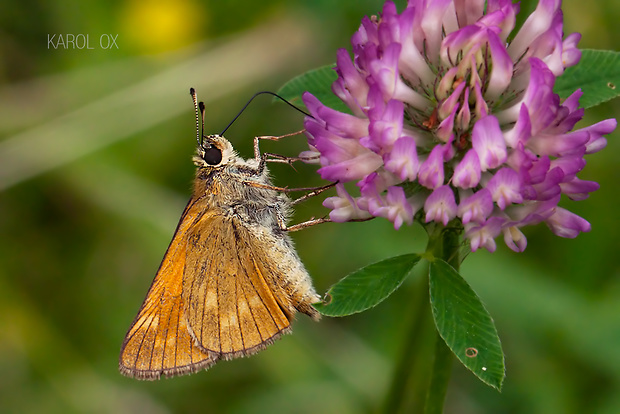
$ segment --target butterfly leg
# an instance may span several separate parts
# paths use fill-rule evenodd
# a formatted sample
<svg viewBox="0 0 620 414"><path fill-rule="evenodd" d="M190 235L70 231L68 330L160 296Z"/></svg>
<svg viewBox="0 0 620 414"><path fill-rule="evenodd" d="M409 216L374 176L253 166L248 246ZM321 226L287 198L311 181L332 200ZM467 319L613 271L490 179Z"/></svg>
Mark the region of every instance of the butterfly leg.
<svg viewBox="0 0 620 414"><path fill-rule="evenodd" d="M265 140L278 141L283 138L294 136L298 135L304 132L304 130L300 130L292 133L286 134L279 136L259 136L254 138L254 155L255 159L259 162L259 172L262 172L267 161L267 156L273 156L273 154L261 154L260 150L259 145L260 140ZM288 162L286 161L275 161L278 162Z"/></svg>
<svg viewBox="0 0 620 414"><path fill-rule="evenodd" d="M303 201L310 197L317 195L324 191L333 187L337 184L337 182L331 183L327 185L320 187L312 187L296 188L280 187L262 183L248 180L244 180L243 183L250 186L257 188L261 188L281 192L310 192L303 196L298 199L293 201L293 204Z"/></svg>
<svg viewBox="0 0 620 414"><path fill-rule="evenodd" d="M334 187L337 183L338 182L334 182L327 185L321 187L317 187L313 189L305 189L309 192L298 198L292 201L292 205L296 205L327 190Z"/></svg>
<svg viewBox="0 0 620 414"><path fill-rule="evenodd" d="M279 187L252 181L244 181L245 184L258 188L262 188L282 192L289 192L306 191L306 194L292 201L291 204L294 205L300 203L325 191L335 186L338 182L334 182L320 187L294 188ZM277 221L281 230L288 231L297 231L318 224L320 224L333 221L328 218L311 219L307 221L288 227L285 222L284 218L278 213Z"/></svg>
<svg viewBox="0 0 620 414"><path fill-rule="evenodd" d="M298 231L315 225L324 223L333 222L330 218L325 217L321 218L315 219L314 218L301 223L296 224L291 226L285 226L281 229L290 232ZM345 222L362 222L371 220L376 217L368 217L370 218L356 219L352 219Z"/></svg>
<svg viewBox="0 0 620 414"><path fill-rule="evenodd" d="M319 156L307 157L299 157L301 156L293 157L283 156L283 155L272 153L264 153L263 155L265 158L265 162L284 163L288 164L292 166L294 162L300 161L308 163L318 163L319 159ZM271 156L273 158L267 158Z"/></svg>
<svg viewBox="0 0 620 414"><path fill-rule="evenodd" d="M290 232L298 231L315 225L329 222L333 222L330 218L322 217L324 218L313 219L287 227L286 225L281 229Z"/></svg>

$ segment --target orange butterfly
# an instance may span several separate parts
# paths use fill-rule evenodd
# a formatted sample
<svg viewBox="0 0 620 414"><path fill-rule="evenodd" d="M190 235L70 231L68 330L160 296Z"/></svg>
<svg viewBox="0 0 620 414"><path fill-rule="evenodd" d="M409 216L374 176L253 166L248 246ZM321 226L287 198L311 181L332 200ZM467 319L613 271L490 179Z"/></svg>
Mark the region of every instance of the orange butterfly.
<svg viewBox="0 0 620 414"><path fill-rule="evenodd" d="M255 139L255 158L244 160L237 155L228 140L218 135L204 136L201 132L194 163L197 167L192 196L183 213L172 240L144 301L122 344L119 366L122 374L139 379L151 380L185 374L208 368L219 360L251 355L263 349L284 333L290 332L291 321L297 310L318 321L320 314L311 306L320 300L287 232L330 220L326 219L313 220L289 228L285 227L293 202L271 183L265 161L258 149L258 138ZM195 92L191 91L196 104Z"/></svg>

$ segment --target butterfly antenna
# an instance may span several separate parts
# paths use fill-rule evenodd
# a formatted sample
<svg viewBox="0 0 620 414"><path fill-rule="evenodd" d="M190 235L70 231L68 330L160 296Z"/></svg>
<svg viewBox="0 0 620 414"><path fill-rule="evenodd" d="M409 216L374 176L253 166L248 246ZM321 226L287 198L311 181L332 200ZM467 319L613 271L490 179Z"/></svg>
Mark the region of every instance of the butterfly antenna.
<svg viewBox="0 0 620 414"><path fill-rule="evenodd" d="M201 144L203 144L204 132L204 127L205 109L205 105L202 101L198 103L199 111L200 109L201 121Z"/></svg>
<svg viewBox="0 0 620 414"><path fill-rule="evenodd" d="M199 110L199 106L197 100L196 92L194 88L190 88L190 94L192 98L194 105L195 109L196 121L196 126L197 142L200 147L202 144L202 139L203 133L200 124ZM204 126L204 116L202 117L203 121L202 123Z"/></svg>
<svg viewBox="0 0 620 414"><path fill-rule="evenodd" d="M243 107L240 111L226 127L220 134L222 136L239 117L249 105L253 100L253 99L262 94L266 94L271 95L279 99L291 107L309 117L314 118L313 116L301 109L294 105L284 98L273 92L267 91L261 91L254 94Z"/></svg>

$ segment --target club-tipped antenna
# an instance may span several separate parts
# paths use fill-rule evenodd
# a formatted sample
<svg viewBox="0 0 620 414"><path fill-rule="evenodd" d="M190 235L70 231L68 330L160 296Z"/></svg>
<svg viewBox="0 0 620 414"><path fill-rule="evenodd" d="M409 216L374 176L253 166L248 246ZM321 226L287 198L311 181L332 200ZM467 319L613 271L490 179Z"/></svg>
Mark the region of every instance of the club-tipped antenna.
<svg viewBox="0 0 620 414"><path fill-rule="evenodd" d="M199 105L197 101L196 90L192 87L190 90L190 94L194 103L196 120L196 126L197 142L200 147L202 145L202 141L204 122L204 116L202 116L202 126L201 128L200 119L201 119L200 114Z"/></svg>
<svg viewBox="0 0 620 414"><path fill-rule="evenodd" d="M203 138L204 140L204 127L205 121L204 123L205 115L205 106L204 102L200 101L198 104L199 110L200 110L201 120L201 145L205 144L204 143Z"/></svg>
<svg viewBox="0 0 620 414"><path fill-rule="evenodd" d="M254 94L243 107L239 112L233 119L224 129L220 134L222 136L239 117L249 105L253 100L253 99L262 94L266 94L271 95L279 99L296 110L300 112L309 117L314 118L308 113L294 105L284 98L273 92L267 91L261 91Z"/></svg>

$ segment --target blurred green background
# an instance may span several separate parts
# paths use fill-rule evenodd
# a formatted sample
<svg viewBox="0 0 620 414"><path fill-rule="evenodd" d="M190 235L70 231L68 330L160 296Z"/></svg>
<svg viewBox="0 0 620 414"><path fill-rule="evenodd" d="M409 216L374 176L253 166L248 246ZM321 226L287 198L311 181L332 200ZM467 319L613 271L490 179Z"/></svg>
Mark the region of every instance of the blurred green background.
<svg viewBox="0 0 620 414"><path fill-rule="evenodd" d="M188 196L194 168L190 160L195 146L194 114L188 90L192 85L206 104L206 132L219 133L255 91L275 90L296 74L335 61L335 48L346 47L362 16L380 12L382 1L201 1L195 0L73 1L11 0L0 3L0 386L0 413L74 413L193 412L228 413L362 413L380 410L416 308L415 276L379 307L357 316L313 322L301 315L292 334L252 358L219 363L207 372L156 382L141 382L122 377L117 370L118 349L155 273ZM573 240L558 239L544 226L527 229L528 249L519 255L501 245L495 254L480 252L469 256L461 270L495 319L506 354L507 377L501 394L485 386L456 362L446 404L447 413L620 413L620 281L618 199L620 135L614 132L605 151L591 156L581 178L598 181L602 188L584 202L563 204L592 223L592 231ZM386 219L373 222L318 226L293 235L298 249L320 293L351 270L381 259L425 248L425 234L415 226L395 231ZM581 48L619 49L620 2L609 0L587 3L570 0L565 1L565 33L582 32ZM251 156L252 136L281 134L300 129L303 116L264 97L257 99L226 134L243 156ZM308 166L276 166L272 168L278 185L307 186L321 183ZM617 100L588 111L583 126L618 115L620 106ZM292 138L284 142L263 144L263 150L292 155L306 148L302 138ZM55 48L59 34L88 35L91 49ZM316 200L299 207L294 222L326 213ZM412 384L425 380L423 371L413 366ZM108 49L103 47L116 35L116 45Z"/></svg>

